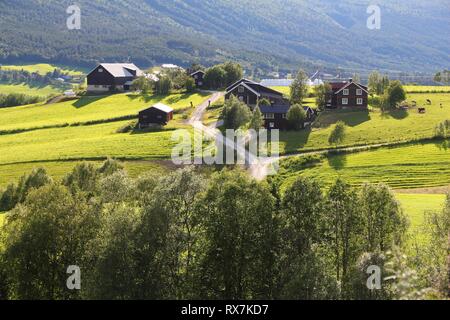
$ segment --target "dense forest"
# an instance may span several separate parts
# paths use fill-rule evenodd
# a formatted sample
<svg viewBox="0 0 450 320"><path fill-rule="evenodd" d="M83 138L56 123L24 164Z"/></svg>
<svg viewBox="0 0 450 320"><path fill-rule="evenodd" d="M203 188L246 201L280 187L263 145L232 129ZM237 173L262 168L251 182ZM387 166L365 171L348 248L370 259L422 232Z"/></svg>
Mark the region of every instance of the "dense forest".
<svg viewBox="0 0 450 320"><path fill-rule="evenodd" d="M129 177L118 162L109 159L100 167L85 163L79 164L61 181L55 181L42 169L36 169L5 189L0 198L1 210L11 210L0 233L0 298L19 299L417 299L445 297L448 281L446 256L450 211L450 198L446 208L428 215L432 244L408 259L404 254L408 221L394 195L387 186L368 184L356 188L339 179L328 189L323 189L319 182L307 177L299 177L282 191L277 178L262 182L253 181L244 171L225 169L208 176L189 167L164 175L150 171L135 179ZM67 290L68 266L77 266L81 269L82 290ZM376 266L382 271L383 281L379 290L368 290L369 266Z"/></svg>
<svg viewBox="0 0 450 320"><path fill-rule="evenodd" d="M78 0L81 10L81 30L68 30L66 26L67 8L74 1L4 0L0 2L0 61L50 61L73 65L90 66L101 61L123 61L129 59L144 67L161 63L176 63L187 67L192 61L209 65L231 59L241 62L246 69L285 70L291 71L301 65L307 69L322 67L337 67L369 70L378 69L412 71L436 71L445 68L450 49L448 39L448 21L449 11L448 2L443 0L421 1L377 1L381 8L382 30L368 30L366 26L368 1L362 0L333 1L329 0L310 1L294 0L273 1L269 0L250 1L216 0L207 1L125 0L118 1Z"/></svg>

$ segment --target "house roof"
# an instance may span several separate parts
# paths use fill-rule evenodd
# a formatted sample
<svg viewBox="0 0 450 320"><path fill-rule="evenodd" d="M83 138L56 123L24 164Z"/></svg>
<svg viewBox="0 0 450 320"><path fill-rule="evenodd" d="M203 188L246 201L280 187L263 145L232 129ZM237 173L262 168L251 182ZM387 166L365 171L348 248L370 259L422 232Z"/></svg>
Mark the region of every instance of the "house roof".
<svg viewBox="0 0 450 320"><path fill-rule="evenodd" d="M290 107L290 105L273 105L269 106L263 105L265 106L259 106L261 112L264 113L277 113L275 114L283 113L281 114L286 113L289 111Z"/></svg>
<svg viewBox="0 0 450 320"><path fill-rule="evenodd" d="M253 81L245 78L244 78L242 79L241 79L237 81L228 87L226 88L226 92L228 92L232 90L237 86L243 82L247 84L250 83L257 83Z"/></svg>
<svg viewBox="0 0 450 320"><path fill-rule="evenodd" d="M205 71L201 70L198 70L190 74L190 76L193 76L199 73L205 74Z"/></svg>
<svg viewBox="0 0 450 320"><path fill-rule="evenodd" d="M155 103L157 104L153 105L150 107L141 111L141 112L149 110L153 108L157 109L166 113L169 113L175 111L170 107L161 103Z"/></svg>
<svg viewBox="0 0 450 320"><path fill-rule="evenodd" d="M226 93L228 93L232 91L239 86L242 85L254 93L258 96L262 94L264 94L270 96L278 97L279 96L283 97L283 93L277 91L250 80L246 79L241 79L231 86L227 88Z"/></svg>
<svg viewBox="0 0 450 320"><path fill-rule="evenodd" d="M99 65L106 70L108 72L115 77L119 78L122 77L134 77L134 75L129 71L134 71L136 72L136 76L141 76L145 74L138 67L132 63L103 63Z"/></svg>
<svg viewBox="0 0 450 320"><path fill-rule="evenodd" d="M331 86L334 93L335 94L337 94L351 85L354 84L361 89L367 93L368 93L367 87L355 82L351 81L345 81L347 82L335 83L330 83Z"/></svg>

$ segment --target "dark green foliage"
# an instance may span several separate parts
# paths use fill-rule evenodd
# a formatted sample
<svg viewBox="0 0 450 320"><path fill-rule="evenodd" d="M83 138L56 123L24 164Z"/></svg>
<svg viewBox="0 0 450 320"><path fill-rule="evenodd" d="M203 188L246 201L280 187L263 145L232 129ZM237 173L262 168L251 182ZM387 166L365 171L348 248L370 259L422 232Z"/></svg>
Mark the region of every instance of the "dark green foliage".
<svg viewBox="0 0 450 320"><path fill-rule="evenodd" d="M37 96L31 96L23 94L15 93L11 93L6 95L4 94L0 94L0 108L7 107L11 107L24 105L37 103L45 100L45 98Z"/></svg>
<svg viewBox="0 0 450 320"><path fill-rule="evenodd" d="M65 176L63 180L63 184L73 193L82 192L89 196L91 196L97 191L99 178L99 173L93 164L85 162L77 165L70 173Z"/></svg>
<svg viewBox="0 0 450 320"><path fill-rule="evenodd" d="M0 211L8 211L12 209L19 203L24 202L29 192L33 189L37 189L47 184L51 183L52 179L48 176L46 170L42 168L38 168L33 170L30 174L22 176L17 184L12 183L8 185L3 193L0 198Z"/></svg>
<svg viewBox="0 0 450 320"><path fill-rule="evenodd" d="M308 77L304 70L299 70L299 71L296 77L290 87L290 99L292 104L302 104L303 100L307 97L308 87L307 85Z"/></svg>
<svg viewBox="0 0 450 320"><path fill-rule="evenodd" d="M339 179L325 194L319 183L302 175L281 191L275 180L270 183L253 181L244 171L225 169L207 178L191 167L163 175L152 171L136 179L130 178L119 163L109 158L100 168L81 163L59 184L50 181L42 185L42 175L34 174L25 185L34 185L24 201L10 212L0 232L0 298L19 299L350 299L376 299L402 297L401 283L404 271L410 271L409 266L394 256L388 271L383 252L394 249L404 241L406 228L405 218L391 191L385 185L366 185L358 191ZM438 260L424 260L442 268L445 257L445 242L449 212L448 208L441 214L432 217L436 239L440 245L432 256ZM396 280L385 284L382 291L369 291L366 287L367 267L374 264L396 276ZM82 273L82 291L70 291L65 288L68 265L80 266ZM312 156L291 162L300 167L318 159ZM446 281L444 275L429 267L440 281ZM417 296L415 287L407 292L407 296Z"/></svg>
<svg viewBox="0 0 450 320"><path fill-rule="evenodd" d="M330 84L326 83L327 84L322 84L314 87L314 91L316 99L316 103L319 108L319 109L323 110L326 107L328 100L329 93L330 95L332 91Z"/></svg>
<svg viewBox="0 0 450 320"><path fill-rule="evenodd" d="M173 83L171 79L170 78L166 76L162 76L155 84L155 93L161 95L169 95L173 87Z"/></svg>
<svg viewBox="0 0 450 320"><path fill-rule="evenodd" d="M338 121L330 134L330 135L328 140L329 144L333 144L336 146L343 143L346 133L346 127L344 122L340 121Z"/></svg>
<svg viewBox="0 0 450 320"><path fill-rule="evenodd" d="M244 103L240 101L234 96L232 95L225 103L222 113L221 117L224 122L224 127L228 129L235 129L235 130L239 128L248 122L251 118L252 114L248 106Z"/></svg>
<svg viewBox="0 0 450 320"><path fill-rule="evenodd" d="M199 262L199 288L202 298L215 299L259 299L272 297L273 277L275 258L274 254L275 242L275 229L273 213L274 200L270 194L267 187L250 180L244 173L224 171L213 177L210 186L205 194L199 202L199 214L205 229L205 246Z"/></svg>
<svg viewBox="0 0 450 320"><path fill-rule="evenodd" d="M250 121L249 128L257 131L261 129L261 128L264 124L264 122L262 114L258 106L254 109L254 110Z"/></svg>
<svg viewBox="0 0 450 320"><path fill-rule="evenodd" d="M290 108L287 114L287 119L289 122L290 127L295 130L299 130L304 128L304 124L307 116L305 111L301 105L299 104L295 104L290 107Z"/></svg>
<svg viewBox="0 0 450 320"><path fill-rule="evenodd" d="M391 81L383 97L384 100L386 105L390 108L394 108L400 103L406 99L406 93L400 81Z"/></svg>

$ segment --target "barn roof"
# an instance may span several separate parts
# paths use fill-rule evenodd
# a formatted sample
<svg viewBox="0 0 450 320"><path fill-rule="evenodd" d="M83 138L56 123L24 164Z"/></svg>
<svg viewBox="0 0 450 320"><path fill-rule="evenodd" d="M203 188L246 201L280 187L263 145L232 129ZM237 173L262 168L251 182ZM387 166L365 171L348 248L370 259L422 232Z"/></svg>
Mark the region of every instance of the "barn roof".
<svg viewBox="0 0 450 320"><path fill-rule="evenodd" d="M129 71L134 71L136 72L136 76L141 76L145 74L137 67L137 66L132 63L103 63L99 65L101 66L112 75L115 77L134 77L134 75Z"/></svg>
<svg viewBox="0 0 450 320"><path fill-rule="evenodd" d="M169 113L175 111L170 107L161 103L158 103L154 105L149 108L155 108L164 112Z"/></svg>

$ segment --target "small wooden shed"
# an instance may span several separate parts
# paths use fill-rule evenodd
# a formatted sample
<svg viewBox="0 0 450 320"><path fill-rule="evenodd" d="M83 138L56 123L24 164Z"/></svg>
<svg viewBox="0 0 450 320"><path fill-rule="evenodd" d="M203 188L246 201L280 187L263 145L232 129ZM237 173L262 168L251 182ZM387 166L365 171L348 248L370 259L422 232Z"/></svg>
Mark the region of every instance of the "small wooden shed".
<svg viewBox="0 0 450 320"><path fill-rule="evenodd" d="M173 119L173 109L168 106L161 103L158 103L146 109L139 112L139 128L143 128L152 126L157 125L167 125L167 123Z"/></svg>

